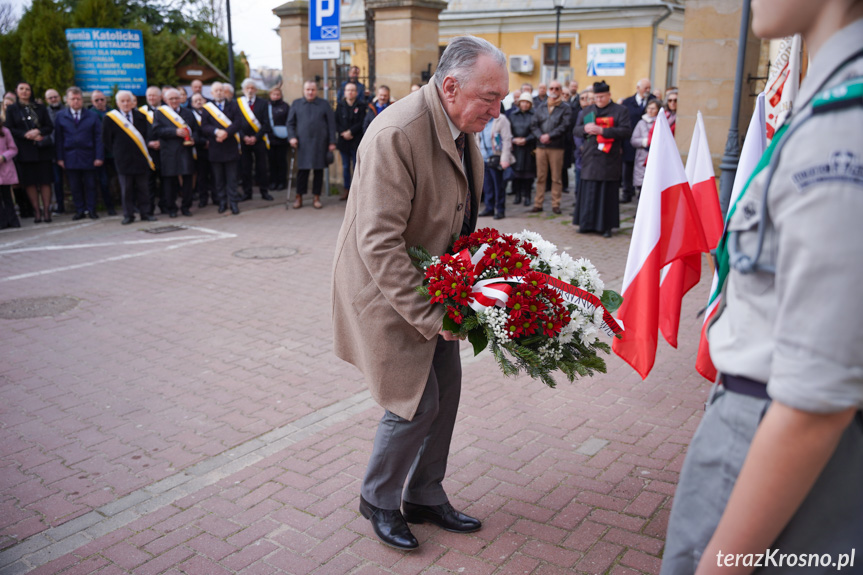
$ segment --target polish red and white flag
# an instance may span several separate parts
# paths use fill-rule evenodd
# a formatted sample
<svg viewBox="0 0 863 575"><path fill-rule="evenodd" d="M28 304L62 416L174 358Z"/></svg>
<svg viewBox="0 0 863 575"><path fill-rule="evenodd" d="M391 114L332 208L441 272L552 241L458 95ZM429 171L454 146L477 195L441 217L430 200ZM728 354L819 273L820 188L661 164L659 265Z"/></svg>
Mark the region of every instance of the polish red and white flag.
<svg viewBox="0 0 863 575"><path fill-rule="evenodd" d="M707 244L686 174L663 110L657 116L643 183L622 286L623 302L618 312L618 318L623 322L625 330L620 338L616 338L612 344L614 352L628 363L645 379L654 365L658 339L661 271L664 266L682 257L708 251Z"/></svg>
<svg viewBox="0 0 863 575"><path fill-rule="evenodd" d="M740 156L734 181L729 206L733 206L748 182L767 147L767 138L765 100L765 95L762 91L757 98L754 110ZM699 374L711 381L716 381L717 371L710 357L707 336L707 330L720 304L721 298L718 273L715 271L701 332L695 367Z"/></svg>
<svg viewBox="0 0 863 575"><path fill-rule="evenodd" d="M723 223L712 160L704 127L702 115L699 110L691 142L685 169L709 251L715 249L721 236ZM669 264L662 270L660 293L660 330L666 340L671 346L676 348L683 296L701 280L702 254L691 254Z"/></svg>

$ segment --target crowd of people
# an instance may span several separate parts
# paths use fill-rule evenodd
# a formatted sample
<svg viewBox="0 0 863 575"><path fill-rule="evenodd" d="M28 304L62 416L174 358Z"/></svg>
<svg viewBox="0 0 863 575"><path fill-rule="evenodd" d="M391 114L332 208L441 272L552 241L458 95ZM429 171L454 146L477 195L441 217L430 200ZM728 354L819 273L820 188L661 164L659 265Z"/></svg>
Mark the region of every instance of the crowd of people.
<svg viewBox="0 0 863 575"><path fill-rule="evenodd" d="M194 203L202 209L212 202L221 212L239 213L239 203L252 198L256 185L262 200L273 201L270 191L285 190L294 164L297 171L295 209L302 208L311 183L312 207L320 209L324 184L323 171L340 153L344 201L348 197L360 142L372 121L394 102L389 86L380 85L371 93L359 79L360 68L353 66L338 91L335 109L319 95L315 81L303 83L303 96L288 104L277 86L265 98L259 97L259 87L251 78L243 81L239 98L230 83L212 82L207 97L201 80L192 81L190 91L172 86L148 86L142 106L130 92L118 91L112 107L106 94L97 90L89 93L89 107L80 88L70 86L63 95L51 88L37 101L28 82L20 82L3 100L4 143L0 188L0 227L19 225L17 212L39 224L67 211L67 181L73 219L98 218L98 206L113 216L122 205L122 223L156 219L156 208L168 217L191 216ZM580 91L577 80L565 86L556 80L536 87L524 82L477 136L485 165L482 216L505 217L507 204L529 206L531 213L544 211L546 191L551 193L551 212L560 215L563 193L576 194L573 222L582 233L596 231L608 237L619 224L619 203L631 201L641 184L654 119L663 105L673 130L677 104L677 89L651 94L649 79L638 81L635 95L612 103L609 85L600 81ZM411 94L421 87L413 84Z"/></svg>

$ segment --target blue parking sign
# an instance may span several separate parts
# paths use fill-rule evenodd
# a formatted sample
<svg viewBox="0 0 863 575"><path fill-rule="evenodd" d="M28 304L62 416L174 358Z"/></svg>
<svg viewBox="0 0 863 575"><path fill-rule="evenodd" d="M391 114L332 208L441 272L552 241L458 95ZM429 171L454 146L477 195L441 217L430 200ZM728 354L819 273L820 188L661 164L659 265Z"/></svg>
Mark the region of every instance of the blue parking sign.
<svg viewBox="0 0 863 575"><path fill-rule="evenodd" d="M340 0L309 0L309 42L328 41L340 41Z"/></svg>

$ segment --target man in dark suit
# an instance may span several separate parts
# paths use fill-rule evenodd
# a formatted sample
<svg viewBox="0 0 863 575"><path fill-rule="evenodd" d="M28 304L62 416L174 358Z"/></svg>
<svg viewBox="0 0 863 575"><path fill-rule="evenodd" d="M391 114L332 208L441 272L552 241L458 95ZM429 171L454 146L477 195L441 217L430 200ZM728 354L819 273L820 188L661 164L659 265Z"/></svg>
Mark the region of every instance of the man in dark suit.
<svg viewBox="0 0 863 575"><path fill-rule="evenodd" d="M150 207L148 213L153 216L155 210L156 198L161 198L161 181L160 172L161 158L158 138L154 137L152 129L156 110L162 103L162 90L157 86L149 86L146 91L146 104L139 107L138 110L147 118L149 126L147 133L142 133L145 137L150 155L156 165L156 169L150 173L148 184L148 194ZM162 200L159 200L160 209L162 213L167 213Z"/></svg>
<svg viewBox="0 0 863 575"><path fill-rule="evenodd" d="M621 103L628 111L630 119L630 126L635 126L641 118L645 111L647 103L656 97L651 92L651 84L649 79L643 77L636 85L636 94L624 99ZM635 151L628 138L623 141L623 160L622 183L623 190L620 200L621 204L631 202L634 195L633 174Z"/></svg>
<svg viewBox="0 0 863 575"><path fill-rule="evenodd" d="M76 211L73 220L79 220L85 217L85 210L91 219L97 219L95 186L96 168L103 166L104 156L100 120L96 113L83 108L83 94L79 87L69 87L66 92L66 100L69 108L57 114L54 134L58 165L66 171L70 186Z"/></svg>
<svg viewBox="0 0 863 575"><path fill-rule="evenodd" d="M198 136L198 128L196 119L190 109L181 107L181 97L177 89L171 88L162 94L167 104L158 107L153 124L153 134L159 140L161 155L161 169L165 207L172 218L177 216L177 196L179 191L182 199L181 211L184 216L190 217L193 194L193 177L195 166L193 150Z"/></svg>
<svg viewBox="0 0 863 575"><path fill-rule="evenodd" d="M102 127L102 136L105 148L112 151L115 160L121 191L122 205L124 218L121 223L127 225L135 221L135 209L137 208L143 221L157 221L156 217L149 214L149 202L148 185L150 174L156 168L148 152L145 136L149 127L149 123L145 115L135 109L136 100L132 93L122 89L115 96L118 109L107 112Z"/></svg>
<svg viewBox="0 0 863 575"><path fill-rule="evenodd" d="M246 78L241 85L244 95L237 101L242 117L240 134L242 145L242 182L245 200L252 199L253 173L253 163L254 169L255 181L259 187L262 199L272 202L273 198L268 192L269 180L267 171L268 141L272 131L269 120L269 105L265 99L256 97L257 91L257 86L252 78Z"/></svg>
<svg viewBox="0 0 863 575"><path fill-rule="evenodd" d="M229 205L233 215L240 214L238 203L241 199L237 187L237 174L240 158L238 133L241 127L241 115L236 102L224 100L223 85L215 81L210 88L215 101L206 103L203 108L201 126L202 133L209 143L209 158L212 176L212 182L219 213L224 213Z"/></svg>

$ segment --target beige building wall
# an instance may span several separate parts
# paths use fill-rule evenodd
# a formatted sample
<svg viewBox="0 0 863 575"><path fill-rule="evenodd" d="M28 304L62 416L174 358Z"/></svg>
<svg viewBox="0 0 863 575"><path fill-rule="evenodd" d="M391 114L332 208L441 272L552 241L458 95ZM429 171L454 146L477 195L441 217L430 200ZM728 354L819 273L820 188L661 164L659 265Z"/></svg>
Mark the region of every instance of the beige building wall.
<svg viewBox="0 0 863 575"><path fill-rule="evenodd" d="M741 13L741 2L737 0L687 0L683 37L684 48L681 61L680 99L677 124L677 138L678 147L685 160L698 110L702 113L710 150L719 176L718 166L724 153L730 125L739 41ZM766 75L761 42L749 30L744 77ZM754 92L763 89L764 83L755 81L743 83L738 130L741 137L745 135L754 107Z"/></svg>

